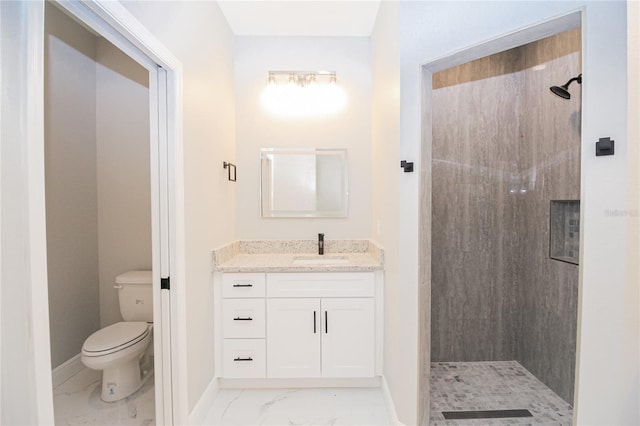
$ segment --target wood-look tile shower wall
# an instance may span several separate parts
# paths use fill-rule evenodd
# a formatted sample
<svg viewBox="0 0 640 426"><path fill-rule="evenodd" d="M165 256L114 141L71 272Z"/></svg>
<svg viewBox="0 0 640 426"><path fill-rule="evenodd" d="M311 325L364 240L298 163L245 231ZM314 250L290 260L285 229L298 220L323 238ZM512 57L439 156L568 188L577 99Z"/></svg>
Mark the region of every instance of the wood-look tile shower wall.
<svg viewBox="0 0 640 426"><path fill-rule="evenodd" d="M563 84L570 78L579 74L581 66L581 31L577 29L434 74L433 78L432 237L432 361L517 360L567 401L572 402L575 363L578 266L549 259L549 202L553 199L580 199L580 86L575 83L570 87L572 100L561 99L549 91L550 86Z"/></svg>

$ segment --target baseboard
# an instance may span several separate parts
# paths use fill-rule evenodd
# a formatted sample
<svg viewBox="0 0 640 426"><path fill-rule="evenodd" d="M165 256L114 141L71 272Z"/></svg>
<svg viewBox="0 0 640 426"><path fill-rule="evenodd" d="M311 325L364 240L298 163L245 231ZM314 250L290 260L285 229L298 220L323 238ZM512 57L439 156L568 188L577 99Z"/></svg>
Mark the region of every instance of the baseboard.
<svg viewBox="0 0 640 426"><path fill-rule="evenodd" d="M381 388L382 392L390 419L390 424L398 426L405 426L399 421L395 407L388 384L385 376L382 376L381 384Z"/></svg>
<svg viewBox="0 0 640 426"><path fill-rule="evenodd" d="M218 377L214 377L205 390L197 403L189 415L189 425L202 425L208 412L212 405L220 389L219 381Z"/></svg>
<svg viewBox="0 0 640 426"><path fill-rule="evenodd" d="M59 386L66 381L75 374L80 371L84 367L81 361L81 354L78 354L73 357L57 367L52 370L52 384L54 389Z"/></svg>
<svg viewBox="0 0 640 426"><path fill-rule="evenodd" d="M302 389L305 388L321 388L344 387L381 387L380 377L374 377L370 378L289 378L253 379L230 379L220 378L220 389L269 389L292 388Z"/></svg>

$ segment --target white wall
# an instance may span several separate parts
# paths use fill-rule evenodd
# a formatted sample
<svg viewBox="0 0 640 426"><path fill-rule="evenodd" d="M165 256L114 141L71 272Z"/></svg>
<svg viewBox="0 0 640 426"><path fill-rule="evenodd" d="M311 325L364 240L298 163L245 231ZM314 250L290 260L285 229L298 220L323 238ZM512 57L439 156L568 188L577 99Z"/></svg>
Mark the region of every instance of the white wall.
<svg viewBox="0 0 640 426"><path fill-rule="evenodd" d="M372 34L372 76L373 80L372 99L372 167L373 171L371 187L372 197L372 223L370 235L385 248L385 288L384 371L400 420L408 425L415 424L417 380L416 370L417 356L415 349L411 353L409 348L415 348L417 336L405 331L407 322L416 319L406 316L411 313L406 310L403 301L410 300L411 296L403 293L412 289L400 284L399 277L400 250L399 227L400 196L397 190L410 175L404 173L399 166L400 160L399 144L400 138L400 75L399 8L396 2L382 2Z"/></svg>
<svg viewBox="0 0 640 426"><path fill-rule="evenodd" d="M584 33L582 160L583 244L581 255L582 277L578 354L579 373L577 378L576 421L580 424L638 424L640 420L637 408L638 377L629 377L628 371L637 371L637 335L630 337L628 332L634 329L633 315L625 315L629 308L637 310L637 302L625 302L625 246L628 215L615 213L627 211L627 91L626 4L621 2L407 2L400 5L402 87L401 92L401 141L398 149L403 157L417 159L420 155L420 65L501 35L585 7ZM400 236L406 248L399 264L401 282L410 289L401 302L408 312L408 333L417 335L418 254L415 231L418 227L418 179L408 178L399 189L403 208L396 212L401 223ZM602 136L610 136L616 140L616 155L612 157L594 157L594 143Z"/></svg>
<svg viewBox="0 0 640 426"><path fill-rule="evenodd" d="M48 3L45 8L45 158L48 280L49 286L49 325L51 336L51 350L52 368L56 367L78 354L86 338L100 328L100 308L98 278L98 208L96 162L96 37Z"/></svg>
<svg viewBox="0 0 640 426"><path fill-rule="evenodd" d="M47 323L33 321L34 310L44 317L48 317L45 226L43 115L43 84L33 84L28 75L35 75L36 79L42 69L44 33L44 2L0 2L0 85L1 161L0 231L1 275L0 284L2 288L0 341L1 375L0 388L1 424L14 425L53 424L53 403L51 391L49 332Z"/></svg>
<svg viewBox="0 0 640 426"><path fill-rule="evenodd" d="M623 338L629 342L628 347L621 362L628 370L622 385L627 392L623 404L629 407L636 406L635 417L633 411L629 411L629 419L640 423L640 361L640 306L640 151L640 15L640 2L627 2L628 54L627 62L628 68L628 101L627 122L629 129L628 138L630 142L628 146L628 205L625 216L628 222L626 256L626 281L624 289L623 324L624 322Z"/></svg>
<svg viewBox="0 0 640 426"><path fill-rule="evenodd" d="M235 62L235 82L237 127L237 234L239 239L315 239L318 232L324 232L327 239L369 238L371 218L371 74L369 37L252 37L236 37ZM350 196L348 218L309 219L299 218L260 218L260 149L268 147L293 148L303 147L344 148L348 150ZM260 101L261 93L267 83L267 75L269 70L336 70L339 85L347 93L347 104L344 110L336 114L318 118L285 118L274 116L263 108Z"/></svg>
<svg viewBox="0 0 640 426"><path fill-rule="evenodd" d="M149 107L148 71L101 37L96 44L96 61L93 65L96 82L95 95L96 126L94 130L97 146L97 169L96 173L99 256L100 326L105 327L121 320L117 291L113 288L116 275L132 270L151 270L151 209Z"/></svg>
<svg viewBox="0 0 640 426"><path fill-rule="evenodd" d="M187 352L188 404L191 411L214 376L213 319L213 291L210 258L211 250L235 239L235 185L226 181L226 171L222 166L223 161L235 162L235 103L233 85L233 36L216 2L204 2L124 1L124 6L166 46L183 64L184 161L186 256Z"/></svg>

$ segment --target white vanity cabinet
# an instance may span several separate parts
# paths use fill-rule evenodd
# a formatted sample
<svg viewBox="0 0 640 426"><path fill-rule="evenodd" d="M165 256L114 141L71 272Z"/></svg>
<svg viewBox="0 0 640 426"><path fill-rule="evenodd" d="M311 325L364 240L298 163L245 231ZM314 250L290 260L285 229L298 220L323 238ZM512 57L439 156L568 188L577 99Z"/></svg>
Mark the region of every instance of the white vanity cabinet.
<svg viewBox="0 0 640 426"><path fill-rule="evenodd" d="M375 296L381 292L376 285L376 274L372 272L299 272L293 273L222 273L223 292L222 334L223 378L265 378L269 379L302 378L371 378L379 374L381 339L381 304Z"/></svg>

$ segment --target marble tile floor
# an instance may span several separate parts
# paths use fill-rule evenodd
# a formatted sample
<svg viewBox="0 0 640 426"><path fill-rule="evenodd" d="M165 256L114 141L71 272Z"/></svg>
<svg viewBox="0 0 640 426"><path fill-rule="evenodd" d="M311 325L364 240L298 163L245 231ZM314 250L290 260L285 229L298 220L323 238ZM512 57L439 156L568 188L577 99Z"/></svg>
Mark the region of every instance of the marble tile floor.
<svg viewBox="0 0 640 426"><path fill-rule="evenodd" d="M221 390L207 414L203 424L208 425L330 425L389 425L390 421L381 389L377 388L315 388L311 389L262 389L240 390Z"/></svg>
<svg viewBox="0 0 640 426"><path fill-rule="evenodd" d="M136 393L119 401L107 403L100 400L102 372L84 368L53 390L55 425L155 425L155 412L154 377L150 378Z"/></svg>
<svg viewBox="0 0 640 426"><path fill-rule="evenodd" d="M516 361L490 362L447 362L431 363L430 426L461 425L572 425L572 407L541 382ZM528 409L534 417L518 418L462 420L445 420L442 411L499 410L505 409Z"/></svg>

